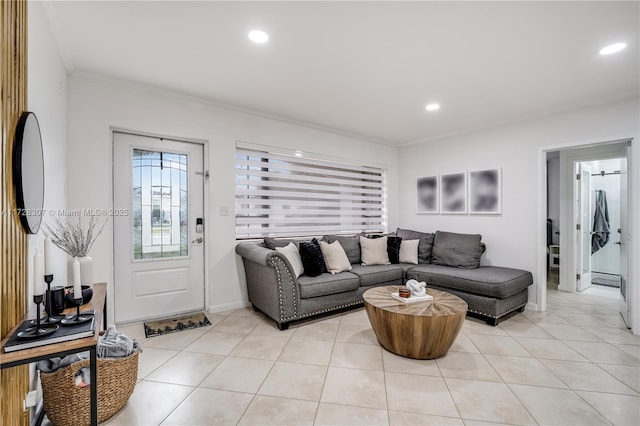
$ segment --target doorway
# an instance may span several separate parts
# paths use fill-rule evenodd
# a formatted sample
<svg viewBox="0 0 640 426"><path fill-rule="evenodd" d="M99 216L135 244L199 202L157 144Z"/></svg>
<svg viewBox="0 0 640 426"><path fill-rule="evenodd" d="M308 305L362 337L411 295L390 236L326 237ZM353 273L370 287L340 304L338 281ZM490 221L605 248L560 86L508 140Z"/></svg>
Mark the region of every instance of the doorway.
<svg viewBox="0 0 640 426"><path fill-rule="evenodd" d="M204 148L202 144L117 132L113 133L113 173L114 210L124 214L114 216L114 293L115 323L122 323L164 317L203 309L205 300L204 285L204 234L203 230L204 192Z"/></svg>
<svg viewBox="0 0 640 426"><path fill-rule="evenodd" d="M628 274L628 249L625 243L629 236L628 209L628 182L627 165L630 143L626 141L583 148L573 148L546 153L547 159L547 289L567 292L619 301L619 311L626 324L630 326L630 308L626 286Z"/></svg>

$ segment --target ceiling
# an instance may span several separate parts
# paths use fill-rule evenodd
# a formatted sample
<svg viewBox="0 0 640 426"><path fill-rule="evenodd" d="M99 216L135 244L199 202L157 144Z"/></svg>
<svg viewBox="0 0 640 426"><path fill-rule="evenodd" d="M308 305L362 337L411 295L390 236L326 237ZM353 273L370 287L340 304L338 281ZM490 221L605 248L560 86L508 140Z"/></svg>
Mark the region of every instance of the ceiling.
<svg viewBox="0 0 640 426"><path fill-rule="evenodd" d="M640 92L639 2L192 2L145 2L47 2L46 9L69 72L89 72L162 88L267 115L394 145L432 140L445 136L636 95ZM598 56L599 48L622 40L629 46L617 55ZM246 34L255 28L268 32L270 41L262 45L251 43ZM437 112L425 112L426 103L438 102L443 107Z"/></svg>

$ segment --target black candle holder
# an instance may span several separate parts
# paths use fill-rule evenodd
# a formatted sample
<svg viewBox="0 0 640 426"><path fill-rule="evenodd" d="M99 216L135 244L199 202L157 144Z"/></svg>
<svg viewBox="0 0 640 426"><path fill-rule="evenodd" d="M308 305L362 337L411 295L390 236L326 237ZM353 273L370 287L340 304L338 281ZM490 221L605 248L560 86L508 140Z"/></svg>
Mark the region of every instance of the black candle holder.
<svg viewBox="0 0 640 426"><path fill-rule="evenodd" d="M44 280L47 285L48 296L47 301L47 317L43 320L43 324L56 324L60 322L63 317L59 316L53 315L52 300L51 288L51 284L53 281L53 274L49 274L44 276Z"/></svg>
<svg viewBox="0 0 640 426"><path fill-rule="evenodd" d="M33 298L34 303L37 305L36 314L35 327L31 327L23 331L18 333L17 337L21 339L30 339L45 336L52 333L57 330L60 326L54 324L46 325L41 324L40 311L40 305L43 301L44 298L42 294L40 295L34 295Z"/></svg>
<svg viewBox="0 0 640 426"><path fill-rule="evenodd" d="M64 319L61 320L61 324L65 326L69 326L78 325L92 320L92 317L80 316L80 307L83 303L83 298L82 297L78 298L74 298L74 303L76 306L76 313L67 315Z"/></svg>

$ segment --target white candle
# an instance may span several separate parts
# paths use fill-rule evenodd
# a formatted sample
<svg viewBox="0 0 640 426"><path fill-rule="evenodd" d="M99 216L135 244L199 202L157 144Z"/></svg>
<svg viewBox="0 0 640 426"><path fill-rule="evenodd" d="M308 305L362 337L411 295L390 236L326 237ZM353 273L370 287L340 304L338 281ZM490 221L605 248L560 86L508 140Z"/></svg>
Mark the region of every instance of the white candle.
<svg viewBox="0 0 640 426"><path fill-rule="evenodd" d="M73 269L73 275L74 295L74 299L78 299L82 297L81 281L80 264L77 257L74 257L72 271Z"/></svg>
<svg viewBox="0 0 640 426"><path fill-rule="evenodd" d="M33 261L33 292L34 296L43 294L43 285L42 262L43 260L39 250L37 248Z"/></svg>
<svg viewBox="0 0 640 426"><path fill-rule="evenodd" d="M50 238L46 237L44 241L44 275L53 275L52 266L52 258L51 260L52 252L52 242Z"/></svg>

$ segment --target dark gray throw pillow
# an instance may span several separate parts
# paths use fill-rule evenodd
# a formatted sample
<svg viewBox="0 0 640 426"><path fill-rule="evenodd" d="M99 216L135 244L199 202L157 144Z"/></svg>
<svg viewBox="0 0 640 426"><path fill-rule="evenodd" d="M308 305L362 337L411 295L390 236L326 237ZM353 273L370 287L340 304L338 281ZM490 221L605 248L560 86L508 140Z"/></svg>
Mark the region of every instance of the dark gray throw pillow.
<svg viewBox="0 0 640 426"><path fill-rule="evenodd" d="M425 233L416 231L408 230L397 228L396 235L404 240L420 240L418 248L418 263L423 264L431 263L433 243L434 243L434 234L430 233Z"/></svg>
<svg viewBox="0 0 640 426"><path fill-rule="evenodd" d="M266 247L274 251L276 247L284 247L288 246L288 244L292 242L296 245L299 245L298 241L289 239L277 239L270 237L265 237L263 240Z"/></svg>
<svg viewBox="0 0 640 426"><path fill-rule="evenodd" d="M323 241L324 241L330 244L336 241L338 241L344 250L351 264L359 264L361 259L361 252L359 239L359 235L351 236L333 235L323 236Z"/></svg>
<svg viewBox="0 0 640 426"><path fill-rule="evenodd" d="M432 256L432 263L434 264L459 268L464 269L474 269L479 267L482 254L484 252L481 240L482 236L478 234L461 234L437 231L435 235Z"/></svg>
<svg viewBox="0 0 640 426"><path fill-rule="evenodd" d="M315 238L310 241L301 241L299 244L299 250L304 269L304 275L315 277L327 272L325 261L318 241Z"/></svg>

